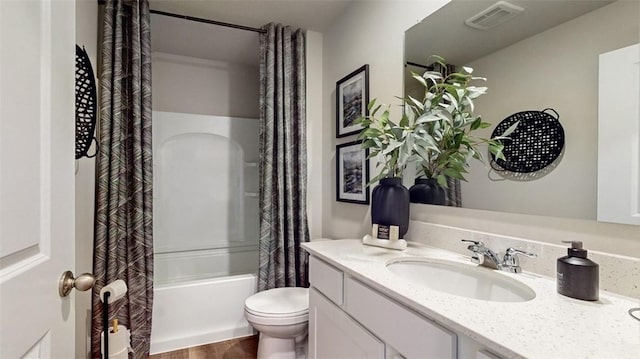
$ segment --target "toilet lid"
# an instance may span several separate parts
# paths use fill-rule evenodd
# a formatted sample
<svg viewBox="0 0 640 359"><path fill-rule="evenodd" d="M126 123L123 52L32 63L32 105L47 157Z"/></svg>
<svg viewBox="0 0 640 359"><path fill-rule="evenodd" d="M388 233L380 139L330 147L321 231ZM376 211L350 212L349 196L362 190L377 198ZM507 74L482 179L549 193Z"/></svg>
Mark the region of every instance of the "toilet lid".
<svg viewBox="0 0 640 359"><path fill-rule="evenodd" d="M308 302L308 288L287 287L285 288L277 288L257 293L246 299L245 303L245 307L247 311L255 315L276 317L283 316L294 316L307 313L309 305Z"/></svg>

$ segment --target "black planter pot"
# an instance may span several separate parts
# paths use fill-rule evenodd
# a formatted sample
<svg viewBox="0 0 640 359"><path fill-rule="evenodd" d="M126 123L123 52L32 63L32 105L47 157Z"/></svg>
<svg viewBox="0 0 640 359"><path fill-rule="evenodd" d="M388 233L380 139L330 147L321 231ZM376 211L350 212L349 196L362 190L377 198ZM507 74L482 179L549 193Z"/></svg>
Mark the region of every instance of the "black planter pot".
<svg viewBox="0 0 640 359"><path fill-rule="evenodd" d="M410 199L411 203L417 203L439 205L445 205L446 201L445 189L439 185L436 179L417 178L414 185L410 189Z"/></svg>
<svg viewBox="0 0 640 359"><path fill-rule="evenodd" d="M410 207L409 196L409 191L403 186L401 178L383 178L380 182L372 191L371 215L373 224L386 225L393 225L399 227L399 237L402 239L408 230L409 222L409 211Z"/></svg>

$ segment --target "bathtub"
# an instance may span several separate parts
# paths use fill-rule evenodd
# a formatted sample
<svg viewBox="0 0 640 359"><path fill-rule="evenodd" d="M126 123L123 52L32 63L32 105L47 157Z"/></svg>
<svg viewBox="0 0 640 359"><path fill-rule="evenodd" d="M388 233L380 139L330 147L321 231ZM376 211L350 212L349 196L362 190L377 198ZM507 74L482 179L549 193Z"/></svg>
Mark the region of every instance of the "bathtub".
<svg viewBox="0 0 640 359"><path fill-rule="evenodd" d="M154 290L154 302L153 306L151 344L150 353L154 354L251 335L255 332L244 318L244 300L256 292L256 274L244 274L239 275L173 284L158 285Z"/></svg>
<svg viewBox="0 0 640 359"><path fill-rule="evenodd" d="M153 111L154 189L153 207L154 223L154 299L152 319L151 354L159 353L246 336L255 333L244 318L244 301L256 291L256 276L258 265L259 208L258 203L258 153L259 121L255 119Z"/></svg>

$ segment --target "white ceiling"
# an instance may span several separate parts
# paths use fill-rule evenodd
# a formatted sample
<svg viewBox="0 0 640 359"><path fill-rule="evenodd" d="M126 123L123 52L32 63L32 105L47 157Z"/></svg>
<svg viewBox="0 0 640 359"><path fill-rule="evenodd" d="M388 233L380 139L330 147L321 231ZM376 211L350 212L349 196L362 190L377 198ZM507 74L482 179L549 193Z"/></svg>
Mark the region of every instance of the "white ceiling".
<svg viewBox="0 0 640 359"><path fill-rule="evenodd" d="M151 14L151 32L152 52L162 52L197 58L229 62L253 66L259 66L259 38L258 33L191 21L159 15Z"/></svg>
<svg viewBox="0 0 640 359"><path fill-rule="evenodd" d="M524 12L507 22L491 29L484 31L474 29L465 25L465 20L497 2L499 0L453 0L405 33L405 60L411 62L427 65L427 60L430 55L437 54L444 57L448 63L459 65L465 64L541 32L613 2L613 0L506 0L512 4L525 8Z"/></svg>
<svg viewBox="0 0 640 359"><path fill-rule="evenodd" d="M150 0L151 9L259 28L270 22L281 23L296 28L302 28L322 32L328 28L336 17L350 4L351 0L178 0ZM259 64L258 55L258 33L190 21L152 14L151 29L152 51L169 53L193 57L238 63L256 66Z"/></svg>

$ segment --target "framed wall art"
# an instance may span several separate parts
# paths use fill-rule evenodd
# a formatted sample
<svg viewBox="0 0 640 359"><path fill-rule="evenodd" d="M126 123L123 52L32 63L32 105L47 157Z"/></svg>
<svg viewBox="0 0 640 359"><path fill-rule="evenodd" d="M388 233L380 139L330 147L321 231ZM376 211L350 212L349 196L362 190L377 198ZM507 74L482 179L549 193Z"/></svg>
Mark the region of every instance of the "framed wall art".
<svg viewBox="0 0 640 359"><path fill-rule="evenodd" d="M369 205L370 201L370 197L369 190L366 185L369 180L369 170L368 149L361 149L362 141L355 141L343 144L336 145L336 201L363 204Z"/></svg>
<svg viewBox="0 0 640 359"><path fill-rule="evenodd" d="M369 101L369 65L366 64L339 80L336 84L336 138L348 136L359 132L363 127L355 122L356 119L367 115L367 105Z"/></svg>

